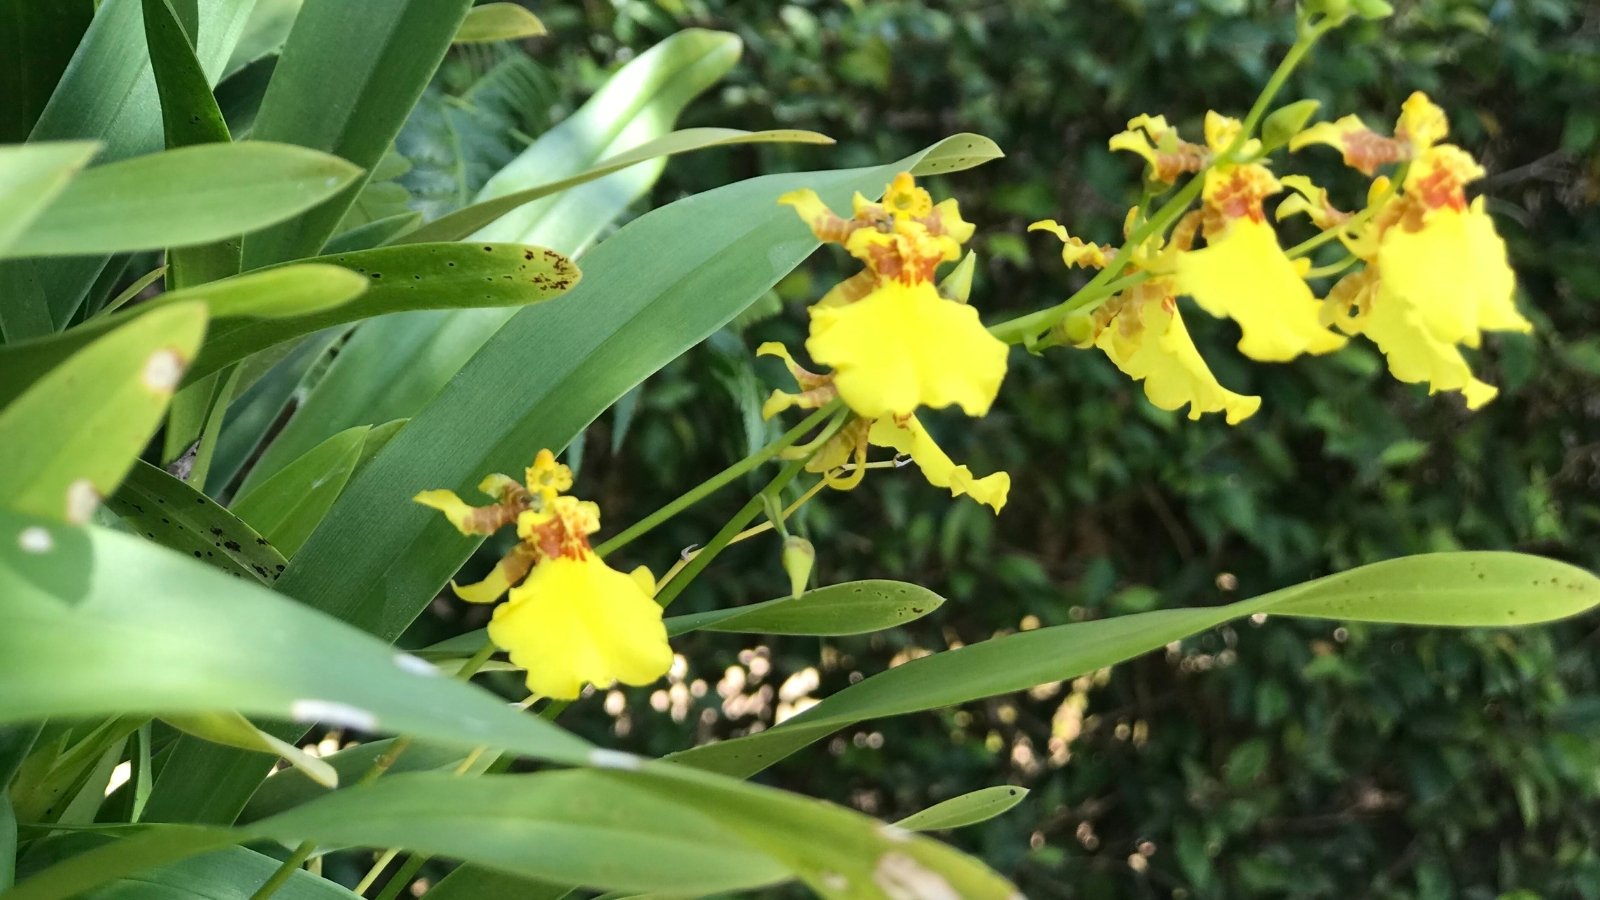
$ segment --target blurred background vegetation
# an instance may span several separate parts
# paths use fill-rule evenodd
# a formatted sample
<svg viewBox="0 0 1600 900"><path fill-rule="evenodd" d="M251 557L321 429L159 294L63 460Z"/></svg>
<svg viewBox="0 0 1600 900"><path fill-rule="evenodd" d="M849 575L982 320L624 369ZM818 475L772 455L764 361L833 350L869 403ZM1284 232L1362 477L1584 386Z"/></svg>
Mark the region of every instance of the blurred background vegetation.
<svg viewBox="0 0 1600 900"><path fill-rule="evenodd" d="M670 683L581 705L563 720L589 735L652 755L760 728L859 678L914 656L1013 630L1172 606L1213 604L1399 554L1458 548L1528 550L1600 569L1600 106L1600 6L1557 0L1416 0L1383 24L1347 26L1322 45L1283 98L1316 97L1330 119L1352 111L1385 128L1410 90L1424 89L1452 114L1453 136L1493 173L1481 186L1510 244L1536 335L1493 338L1476 363L1503 394L1480 414L1390 379L1370 345L1277 367L1242 362L1230 326L1190 312L1195 338L1225 385L1265 397L1262 412L1236 429L1159 412L1098 353L1017 354L995 411L985 419L938 418L940 442L978 473L1009 470L1015 487L1002 517L928 486L912 472L876 472L853 494L825 494L796 520L818 548L822 583L882 576L917 581L950 598L937 614L900 630L858 639L769 639L699 633L684 639ZM987 784L1023 784L1033 794L1005 817L949 835L1038 897L1600 897L1600 618L1523 631L1438 631L1281 621L1243 622L1103 674L949 712L873 722L785 761L762 778L889 818ZM814 128L838 138L838 147L760 146L675 159L648 205L769 171L883 162L961 130L989 134L1008 157L933 185L979 226L980 275L973 299L988 320L1061 300L1076 282L1059 264L1056 241L1023 232L1029 220L1054 216L1088 239L1113 240L1138 184L1137 161L1108 152L1105 140L1137 112L1165 113L1193 136L1207 107L1242 114L1292 35L1292 4L1257 0L738 2L731 0L591 0L573 5L531 4L553 32L518 49L457 51L397 146L414 166L402 179L418 209L459 180L433 171L445 116L466 139L466 179L473 187L636 53L685 26L732 30L746 45L734 75L693 106L681 125ZM751 352L762 339L801 340L804 305L852 267L830 249L785 281L738 324L647 382L572 449L582 494L601 500L613 531L766 441L758 403L783 378ZM684 612L769 598L785 591L775 538L734 547L683 599ZM661 572L683 547L704 541L746 497L733 489L627 551ZM458 605L441 602L416 628L416 643L479 624ZM1356 205L1360 188L1326 151L1296 160Z"/></svg>

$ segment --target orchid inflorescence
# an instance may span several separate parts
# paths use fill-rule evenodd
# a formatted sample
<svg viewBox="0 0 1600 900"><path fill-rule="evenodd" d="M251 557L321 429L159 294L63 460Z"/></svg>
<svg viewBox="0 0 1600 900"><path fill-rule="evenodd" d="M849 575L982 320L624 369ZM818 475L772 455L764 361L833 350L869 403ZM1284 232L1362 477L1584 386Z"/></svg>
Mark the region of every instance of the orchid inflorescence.
<svg viewBox="0 0 1600 900"><path fill-rule="evenodd" d="M1397 380L1461 394L1473 410L1495 397L1496 389L1474 376L1459 347L1477 348L1485 332L1532 330L1513 302L1515 282L1503 243L1480 197L1469 201L1465 187L1485 172L1467 152L1446 142L1446 114L1420 91L1404 101L1392 135L1373 130L1355 116L1307 125L1314 103L1292 103L1262 121L1267 105L1294 63L1322 33L1367 6L1374 18L1388 8L1377 0L1323 1L1319 20L1301 16L1301 38L1245 120L1207 112L1202 142L1189 142L1162 116L1139 115L1109 141L1111 149L1134 153L1145 161L1145 197L1127 213L1121 245L1087 242L1053 219L1030 225L1060 239L1063 264L1097 271L1087 286L1055 306L986 329L969 297L974 256L961 253L975 231L952 198L936 202L908 171L895 176L878 202L856 193L845 217L807 188L779 196L822 242L840 245L864 266L811 305L805 350L820 372L802 365L782 343L766 342L756 352L783 360L796 388L774 391L761 411L768 420L792 409L820 410L821 431L807 444L785 440L776 453L820 477L802 503L823 487L848 490L862 483L873 447L892 450L897 464L914 463L930 483L1002 511L1011 485L1006 472L977 476L945 455L917 415L954 406L969 418L987 415L1001 389L1011 343L1038 353L1055 346L1099 349L1162 410L1186 409L1190 419L1218 412L1233 426L1258 412L1262 399L1220 385L1186 328L1180 298L1239 327L1238 352L1257 362L1279 363L1338 351L1359 335L1377 344ZM584 685L648 684L672 665L653 578L643 566L627 576L604 563L587 540L600 527L598 506L569 496L571 472L544 449L522 483L498 474L479 487L497 502L473 508L448 491L424 491L417 501L441 510L462 533L484 535L514 523L520 541L483 582L454 588L465 601L486 603L510 596L495 612L488 637L526 671L529 690L553 698L575 698ZM1362 208L1343 211L1307 175L1274 173L1274 152L1336 147L1346 165L1371 179ZM810 544L789 534L770 505L770 525L742 532L735 541L773 527L785 536L785 564L798 592L811 568ZM1274 223L1303 214L1319 233L1285 251ZM1324 246L1343 248L1344 258L1314 270L1308 253ZM1320 299L1312 285L1335 273L1341 276ZM941 284L939 269L959 262Z"/></svg>

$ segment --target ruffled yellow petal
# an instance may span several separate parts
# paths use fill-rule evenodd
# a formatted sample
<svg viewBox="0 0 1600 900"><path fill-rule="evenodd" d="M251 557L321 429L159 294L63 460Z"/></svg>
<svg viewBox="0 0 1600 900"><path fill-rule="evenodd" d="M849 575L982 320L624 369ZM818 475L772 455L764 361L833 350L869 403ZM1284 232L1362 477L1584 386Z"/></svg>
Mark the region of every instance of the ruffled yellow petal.
<svg viewBox="0 0 1600 900"><path fill-rule="evenodd" d="M1177 263L1177 280L1181 291L1191 295L1203 309L1215 316L1232 318L1240 325L1243 335L1237 347L1247 356L1260 361L1287 361L1303 353L1322 354L1342 347L1346 340L1318 322L1319 305L1293 263L1285 256L1270 225L1247 218L1238 220L1202 250L1181 254Z"/></svg>
<svg viewBox="0 0 1600 900"><path fill-rule="evenodd" d="M960 213L958 201L954 198L947 198L934 205L929 222L934 223L931 227L947 235L959 244L965 244L975 234L975 225L963 219Z"/></svg>
<svg viewBox="0 0 1600 900"><path fill-rule="evenodd" d="M976 479L966 465L957 465L942 451L916 418L911 416L902 426L890 417L874 422L867 438L873 445L890 448L908 455L932 485L949 489L953 497L968 495L999 513L1005 504L1010 485L1009 474L1000 472Z"/></svg>
<svg viewBox="0 0 1600 900"><path fill-rule="evenodd" d="M1376 343L1386 357L1391 374L1398 380L1409 383L1427 383L1431 393L1441 391L1462 391L1469 409L1477 409L1496 397L1497 389L1475 378L1457 347L1434 337L1418 312L1380 283L1380 289L1368 312L1359 318L1361 331Z"/></svg>
<svg viewBox="0 0 1600 900"><path fill-rule="evenodd" d="M586 683L603 689L617 683L647 685L665 674L673 662L660 607L635 578L615 570L593 555L578 559L561 557L540 562L522 585L512 590L510 599L496 609L488 630L491 641L509 653L512 663L525 669L530 692L557 699L575 699Z"/></svg>
<svg viewBox="0 0 1600 900"><path fill-rule="evenodd" d="M1178 312L1159 291L1150 291L1145 298L1132 301L1098 337L1096 343L1120 370L1136 381L1142 381L1146 396L1153 405L1166 410L1177 410L1187 404L1189 419L1199 419L1203 413L1224 412L1227 424L1237 424L1255 413L1262 403L1259 397L1239 394L1222 387L1198 352ZM1120 321L1130 315L1138 318L1132 322Z"/></svg>
<svg viewBox="0 0 1600 900"><path fill-rule="evenodd" d="M1408 142L1419 152L1428 149L1446 137L1448 133L1448 122L1445 112L1424 93L1419 91L1412 93L1403 104L1396 128L1396 138Z"/></svg>
<svg viewBox="0 0 1600 900"><path fill-rule="evenodd" d="M1477 347L1481 330L1530 331L1532 325L1517 312L1514 303L1514 276L1508 264L1505 246L1483 208L1481 201L1464 211L1447 208L1432 211L1418 230L1410 231L1400 224L1384 232L1379 248L1379 263L1385 293L1398 296L1415 311L1421 323L1436 341Z"/></svg>
<svg viewBox="0 0 1600 900"><path fill-rule="evenodd" d="M974 307L942 299L933 284L890 282L848 307L812 308L810 335L806 347L814 361L832 367L839 394L855 413L872 420L888 415L908 416L920 406L938 408L955 404L971 415L984 415L995 398L1005 373L1008 347L985 330Z"/></svg>

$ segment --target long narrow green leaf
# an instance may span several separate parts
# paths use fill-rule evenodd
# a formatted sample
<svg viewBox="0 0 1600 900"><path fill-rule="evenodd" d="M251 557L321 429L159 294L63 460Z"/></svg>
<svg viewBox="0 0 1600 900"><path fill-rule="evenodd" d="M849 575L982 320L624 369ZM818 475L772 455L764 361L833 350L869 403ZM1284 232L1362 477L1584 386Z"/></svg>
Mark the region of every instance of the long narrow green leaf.
<svg viewBox="0 0 1600 900"><path fill-rule="evenodd" d="M733 318L818 246L808 229L775 198L800 186L814 187L830 202L843 205L855 191L877 192L900 170L953 172L997 157L999 148L983 137L962 134L893 164L865 169L762 177L691 197L638 218L590 254L590 273L569 298L524 309L496 334L478 355L352 482L277 583L279 590L392 642L468 557L476 545L409 499L421 489L445 487L464 492L491 471L518 471L539 447L561 448L619 396ZM264 773L224 751L181 750L190 782L207 785L203 795L176 783L167 799L156 796L173 815L235 816ZM448 440L454 451L443 458L435 451L439 440ZM529 348L560 347L561 353L530 355Z"/></svg>
<svg viewBox="0 0 1600 900"><path fill-rule="evenodd" d="M0 146L0 207L7 211L0 225L0 252L13 243L63 190L71 179L80 172L98 150L98 144L91 141L72 141L13 146Z"/></svg>
<svg viewBox="0 0 1600 900"><path fill-rule="evenodd" d="M750 143L784 143L833 144L833 139L816 132L790 129L754 132L723 128L693 128L669 133L602 161L593 167L574 175L488 199L445 216L401 237L395 243L415 243L443 240L461 240L490 225L500 218L521 206L643 162L708 148Z"/></svg>
<svg viewBox="0 0 1600 900"><path fill-rule="evenodd" d="M139 0L103 0L29 138L33 142L89 138L103 142L103 163L157 151L163 144L158 98L145 41ZM48 312L54 328L65 327L93 287L106 264L104 256L84 258L0 261L0 295ZM196 5L196 53L209 82L214 83L240 34L255 0L210 0ZM42 334L47 330L7 333L13 338Z"/></svg>
<svg viewBox="0 0 1600 900"><path fill-rule="evenodd" d="M391 0L382 4L351 3L346 0L307 0L295 21L253 127L254 139L291 143L335 154L370 172L378 164L437 67L471 4L471 0ZM361 188L359 182L306 214L246 240L244 255L246 269L314 255L325 245Z"/></svg>
<svg viewBox="0 0 1600 900"><path fill-rule="evenodd" d="M403 774L330 795L239 829L173 827L153 830L69 859L20 884L13 900L54 900L141 869L144 854L161 863L182 857L185 842L194 854L214 849L218 841L271 838L288 844L308 839L320 844L406 847L431 855L459 858L519 876L623 889L703 893L754 888L799 876L821 896L838 898L923 897L1006 898L1015 890L975 861L932 841L816 801L651 764L618 753L619 770L575 770L464 779L442 774Z"/></svg>
<svg viewBox="0 0 1600 900"><path fill-rule="evenodd" d="M195 51L192 41L169 0L142 0L145 34L157 87L167 148L209 143L229 143L232 138ZM168 252L169 286L179 288L225 278L238 273L242 244L236 236L213 243L174 249Z"/></svg>
<svg viewBox="0 0 1600 900"><path fill-rule="evenodd" d="M13 398L34 381L97 338L153 312L184 303L202 303L212 321L238 317L265 318L307 316L344 304L361 294L371 282L368 277L334 264L307 263L256 272L186 289L169 292L156 299L115 314L97 318L64 332L0 347L0 405Z"/></svg>
<svg viewBox="0 0 1600 900"><path fill-rule="evenodd" d="M1024 788L1009 785L985 788L948 799L900 820L896 825L914 831L931 831L958 828L986 821L1005 813L1022 801L1029 792Z"/></svg>
<svg viewBox="0 0 1600 900"><path fill-rule="evenodd" d="M333 504L354 471L371 426L358 426L334 436L236 500L232 507L235 514L258 529L286 554L292 556Z"/></svg>
<svg viewBox="0 0 1600 900"><path fill-rule="evenodd" d="M0 411L0 446L6 447L6 465L0 468L0 506L69 521L86 522L104 497L115 489L157 427L188 360L194 357L206 325L206 309L197 302L172 306L140 318L93 341L35 383Z"/></svg>
<svg viewBox="0 0 1600 900"><path fill-rule="evenodd" d="M52 718L85 718L135 712L169 715L235 710L251 716L304 722L325 721L368 731L391 729L442 745L469 747L485 744L536 758L580 764L588 760L586 743L554 726L510 708L493 695L440 675L430 666L288 598L132 536L103 529L51 525L43 520L0 510L0 594L0 724Z"/></svg>
<svg viewBox="0 0 1600 900"><path fill-rule="evenodd" d="M285 567L287 559L260 533L184 481L141 460L134 465L123 483L107 504L135 533L181 554L189 555L235 576L270 584Z"/></svg>
<svg viewBox="0 0 1600 900"><path fill-rule="evenodd" d="M357 178L360 170L335 157L291 145L251 142L182 148L87 169L75 177L23 234L4 252L12 256L86 255L193 245L253 231L304 210L334 194Z"/></svg>
<svg viewBox="0 0 1600 900"><path fill-rule="evenodd" d="M512 314L494 309L410 314L368 323L354 334L328 372L263 455L245 483L252 484L331 435L349 427L411 417L423 408ZM723 76L739 58L739 40L731 34L691 29L673 35L621 68L579 110L536 140L487 184L477 198L481 202L585 171L600 162L667 133L685 106ZM517 241L545 246L574 257L587 248L608 224L647 191L662 171L663 162L656 159L521 207L476 238Z"/></svg>
<svg viewBox="0 0 1600 900"><path fill-rule="evenodd" d="M0 0L0 96L7 99L0 107L0 143L19 143L27 137L48 100L94 14L95 0L67 0L46 4L31 0Z"/></svg>
<svg viewBox="0 0 1600 900"><path fill-rule="evenodd" d="M1239 602L1211 608L1165 610L1017 633L914 660L853 685L776 727L751 736L690 749L674 756L677 761L724 773L749 776L833 732L863 720L944 707L1069 679L1137 656L1236 618L1263 613L1294 616L1441 626L1511 627L1571 616L1600 603L1600 577L1561 562L1514 553L1466 552L1422 555L1381 562Z"/></svg>
<svg viewBox="0 0 1600 900"><path fill-rule="evenodd" d="M696 631L819 636L838 636L868 633L900 626L929 614L944 604L944 598L918 585L886 580L867 580L820 587L796 597L785 597L753 604L665 618L668 635L674 637ZM487 641L487 631L481 628L417 651L428 658L470 656Z"/></svg>
<svg viewBox="0 0 1600 900"><path fill-rule="evenodd" d="M571 261L553 250L518 244L467 244L446 243L384 248L317 258L309 262L337 265L367 278L369 287L353 302L291 317L225 320L214 328L184 383L191 383L263 349L310 333L372 316L408 310L475 307L521 307L558 297L580 283L581 273Z"/></svg>
<svg viewBox="0 0 1600 900"><path fill-rule="evenodd" d="M274 874L280 863L277 858L243 847L233 846L159 867L130 878L112 882L81 896L81 900L245 900ZM358 895L335 883L304 870L297 870L273 895L274 900L361 900Z"/></svg>

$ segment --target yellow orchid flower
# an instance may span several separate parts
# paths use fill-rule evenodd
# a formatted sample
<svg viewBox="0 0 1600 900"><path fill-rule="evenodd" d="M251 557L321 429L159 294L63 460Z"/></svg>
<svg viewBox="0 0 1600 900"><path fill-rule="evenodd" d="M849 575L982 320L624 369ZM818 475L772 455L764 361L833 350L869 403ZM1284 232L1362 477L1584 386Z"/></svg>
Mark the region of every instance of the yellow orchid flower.
<svg viewBox="0 0 1600 900"><path fill-rule="evenodd" d="M1227 423L1234 426L1257 412L1262 402L1258 396L1240 395L1221 386L1197 350L1178 311L1171 280L1158 278L1136 285L1103 306L1097 319L1098 331L1091 339L1124 374L1142 383L1146 397L1153 405L1165 410L1177 410L1187 405L1189 419L1199 419L1203 413L1223 412Z"/></svg>
<svg viewBox="0 0 1600 900"><path fill-rule="evenodd" d="M1432 391L1462 391L1470 408L1477 408L1495 397L1495 389L1474 377L1456 346L1479 347L1483 331L1531 331L1532 325L1514 306L1515 280L1504 244L1479 198L1469 204L1464 186L1484 174L1482 167L1458 146L1440 143L1449 132L1444 112L1419 91L1405 101L1392 138L1373 133L1348 117L1331 127L1308 129L1299 142L1332 143L1342 149L1347 163L1368 173L1384 162L1408 161L1397 197L1386 178L1375 179L1363 227L1339 235L1348 249L1367 264L1365 269L1342 279L1330 293L1326 315L1345 331L1367 335L1386 355L1391 373L1400 381L1429 384Z"/></svg>
<svg viewBox="0 0 1600 900"><path fill-rule="evenodd" d="M1009 474L1001 472L977 479L965 465L957 465L941 450L914 416L903 418L888 416L874 420L853 419L813 454L805 469L823 475L829 486L843 490L854 488L865 476L868 445L893 449L909 457L933 486L948 488L954 497L968 495L998 512L1004 507L1010 484ZM775 341L760 345L757 354L781 358L800 389L796 394L775 390L763 407L763 418L769 418L792 407L819 409L838 395L834 374L816 374L797 363L787 349Z"/></svg>
<svg viewBox="0 0 1600 900"><path fill-rule="evenodd" d="M811 324L807 348L813 359L834 369L832 385L852 411L868 419L910 415L918 408L957 405L970 415L984 415L995 398L1006 369L1007 345L988 333L971 305L942 296L933 281L938 265L959 259L961 244L971 237L974 226L962 220L955 200L936 202L908 173L900 173L885 190L883 203L874 203L857 194L849 220L834 213L809 189L785 194L778 202L793 206L821 240L839 244L867 265L865 270L835 287L810 310ZM769 400L769 408L786 403L781 392Z"/></svg>
<svg viewBox="0 0 1600 900"><path fill-rule="evenodd" d="M1322 354L1341 348L1346 340L1323 326L1317 318L1320 307L1303 278L1303 269L1285 255L1271 226L1266 222L1262 199L1281 190L1279 183L1263 165L1253 164L1219 165L1207 171L1202 195L1204 231L1208 244L1202 249L1178 254L1175 274L1178 290L1191 295L1202 309L1215 316L1231 318L1240 325L1242 336L1237 348L1246 356L1261 361L1288 361L1303 353Z"/></svg>
<svg viewBox="0 0 1600 900"><path fill-rule="evenodd" d="M1136 153L1147 161L1150 179L1168 184L1173 184L1180 175L1199 171L1210 158L1206 147L1181 140L1176 129L1168 125L1164 116L1142 114L1130 120L1127 129L1111 137L1108 144L1110 150Z"/></svg>
<svg viewBox="0 0 1600 900"><path fill-rule="evenodd" d="M1083 316L1085 332L1071 337L1078 347L1098 347L1127 376L1142 383L1147 399L1160 409L1175 410L1188 406L1188 418L1197 419L1208 412L1223 412L1228 424L1237 424L1257 412L1261 398L1236 393L1221 386L1197 350L1178 311L1174 279L1159 274L1109 299L1087 316ZM1155 237L1130 255L1135 266L1156 272L1186 254L1198 221L1189 219L1176 225L1170 243ZM1051 219L1032 223L1028 229L1052 232L1063 242L1063 261L1069 266L1104 267L1115 249L1086 243ZM1125 232L1131 233L1137 223L1132 211L1125 222Z"/></svg>
<svg viewBox="0 0 1600 900"><path fill-rule="evenodd" d="M466 602L493 603L509 590L509 599L495 609L488 631L492 643L508 652L512 662L525 669L530 692L555 699L575 699L585 683L604 688L619 682L638 686L655 681L669 669L672 657L650 573L643 566L628 575L611 568L594 553L587 538L601 527L598 505L563 494L574 484L570 467L557 463L551 451L541 449L521 485L506 475L490 475L478 487L497 502L487 507L471 507L449 490L419 492L414 501L439 510L464 534L489 534L514 522L520 540L483 582L451 588Z"/></svg>
<svg viewBox="0 0 1600 900"><path fill-rule="evenodd" d="M867 434L867 441L874 446L890 448L905 454L916 464L931 485L950 489L952 497L968 495L999 513L1005 504L1010 486L1009 473L997 472L981 478L974 477L967 466L954 463L935 442L914 415L902 422L892 418L880 419L873 423Z"/></svg>
<svg viewBox="0 0 1600 900"><path fill-rule="evenodd" d="M937 408L958 404L968 415L986 415L1005 375L1008 347L986 331L974 307L942 298L931 281L911 284L888 281L857 302L843 306L813 308L807 350L813 359L832 368L839 395L854 412L871 420L889 415L908 416L921 406Z"/></svg>

